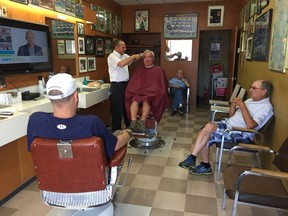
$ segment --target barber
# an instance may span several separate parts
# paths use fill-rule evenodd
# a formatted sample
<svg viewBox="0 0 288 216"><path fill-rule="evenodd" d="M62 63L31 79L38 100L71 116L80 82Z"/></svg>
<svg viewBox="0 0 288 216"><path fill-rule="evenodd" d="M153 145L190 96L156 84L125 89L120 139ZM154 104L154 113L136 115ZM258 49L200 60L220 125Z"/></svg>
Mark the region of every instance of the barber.
<svg viewBox="0 0 288 216"><path fill-rule="evenodd" d="M132 62L139 60L141 58L141 54L135 54L130 56L127 54L125 54L126 49L126 45L124 41L120 40L115 40L114 45L114 49L112 53L107 57L108 68L110 79L111 85L110 89L111 95L112 121L112 131L121 130L121 121L123 116L126 127L127 129L130 125L130 122L127 116L125 109L125 92L129 79L129 73L128 66L132 64Z"/></svg>

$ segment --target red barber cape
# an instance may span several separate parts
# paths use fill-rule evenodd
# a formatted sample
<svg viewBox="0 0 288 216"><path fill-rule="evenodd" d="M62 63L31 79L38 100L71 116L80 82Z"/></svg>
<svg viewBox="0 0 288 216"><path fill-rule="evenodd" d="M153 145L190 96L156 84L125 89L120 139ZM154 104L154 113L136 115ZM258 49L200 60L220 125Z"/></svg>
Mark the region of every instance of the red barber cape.
<svg viewBox="0 0 288 216"><path fill-rule="evenodd" d="M131 117L130 110L130 106L133 100L138 102L147 101L151 107L151 111L157 122L160 121L163 113L167 107L168 103L168 81L165 73L162 68L158 66L154 66L151 68L146 68L143 66L138 66L134 72L130 80L126 89L125 98L125 104L127 115L130 119Z"/></svg>

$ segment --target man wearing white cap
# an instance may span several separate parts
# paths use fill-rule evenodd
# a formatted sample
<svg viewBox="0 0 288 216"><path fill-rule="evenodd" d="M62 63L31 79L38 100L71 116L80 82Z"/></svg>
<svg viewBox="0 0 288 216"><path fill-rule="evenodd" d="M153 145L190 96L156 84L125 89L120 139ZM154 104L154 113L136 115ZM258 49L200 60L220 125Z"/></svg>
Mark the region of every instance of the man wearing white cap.
<svg viewBox="0 0 288 216"><path fill-rule="evenodd" d="M34 138L38 137L56 139L71 140L76 139L87 138L93 136L99 137L103 139L105 146L105 154L109 160L115 151L125 145L131 137L132 132L128 129L121 132L117 137L108 131L103 122L95 115L76 115L76 112L78 104L78 99L77 84L75 80L72 76L66 73L60 73L53 76L48 80L46 87L47 87L47 94L54 108L54 113L36 112L31 115L29 119L27 133L28 145L28 149L30 152L30 146Z"/></svg>

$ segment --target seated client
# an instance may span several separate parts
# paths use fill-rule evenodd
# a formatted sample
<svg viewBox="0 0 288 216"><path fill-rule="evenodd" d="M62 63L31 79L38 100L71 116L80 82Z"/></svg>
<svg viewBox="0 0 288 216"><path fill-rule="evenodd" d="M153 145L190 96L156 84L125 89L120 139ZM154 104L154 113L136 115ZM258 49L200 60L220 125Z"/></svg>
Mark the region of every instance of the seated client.
<svg viewBox="0 0 288 216"><path fill-rule="evenodd" d="M173 78L169 80L169 86L171 87L170 92L170 93L173 98L172 107L172 111L171 116L175 116L177 113L178 110L180 114L184 113L183 105L182 105L184 98L185 93L187 88L191 86L189 84L187 80L187 79L184 78L184 74L182 69L178 69L176 73L176 77Z"/></svg>
<svg viewBox="0 0 288 216"><path fill-rule="evenodd" d="M68 140L87 138L94 136L102 138L105 146L105 152L109 161L115 150L125 146L132 134L132 132L128 129L122 131L117 137L108 131L103 122L95 115L76 115L78 103L78 99L77 84L75 80L72 76L66 73L60 73L53 76L47 81L47 94L53 106L53 113L36 112L31 115L29 119L27 133L28 145L28 149L30 152L30 146L34 138L38 137L45 138Z"/></svg>
<svg viewBox="0 0 288 216"><path fill-rule="evenodd" d="M154 52L149 50L145 50L143 54L143 62L144 64L136 68L130 80L126 89L125 96L125 104L127 115L131 119L130 129L134 132L145 133L145 122L150 112L150 110L158 123L161 118L163 113L167 107L168 97L168 81L165 73L162 68L158 66L154 66ZM137 120L137 115L139 107L139 104L142 104L142 113L140 119L141 120Z"/></svg>

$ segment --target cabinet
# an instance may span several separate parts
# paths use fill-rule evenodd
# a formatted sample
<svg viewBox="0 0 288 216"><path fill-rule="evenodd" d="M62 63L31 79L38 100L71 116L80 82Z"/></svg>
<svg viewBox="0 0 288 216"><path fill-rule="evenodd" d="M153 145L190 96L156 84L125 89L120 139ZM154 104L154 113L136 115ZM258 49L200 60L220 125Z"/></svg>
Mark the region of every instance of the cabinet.
<svg viewBox="0 0 288 216"><path fill-rule="evenodd" d="M35 173L30 152L27 151L27 141L26 143L27 138L25 135L24 137L9 143L1 147L0 148L0 170L1 174L0 183L1 186L0 191L0 205L4 198L6 197L21 186L34 177Z"/></svg>
<svg viewBox="0 0 288 216"><path fill-rule="evenodd" d="M147 49L151 50L154 52L155 56L154 64L158 66L160 66L161 46L161 33L144 33L140 32L142 33L124 33L122 34L122 38L126 44L126 49L127 47L126 53L130 55L137 53L141 53ZM135 64L132 64L131 71L140 64L141 64L141 60Z"/></svg>
<svg viewBox="0 0 288 216"><path fill-rule="evenodd" d="M83 108L78 109L78 114L87 115L97 115L104 123L107 127L110 123L110 119L111 117L110 110L110 99L106 99L108 100L103 101L100 103L94 105L88 108L82 109Z"/></svg>

